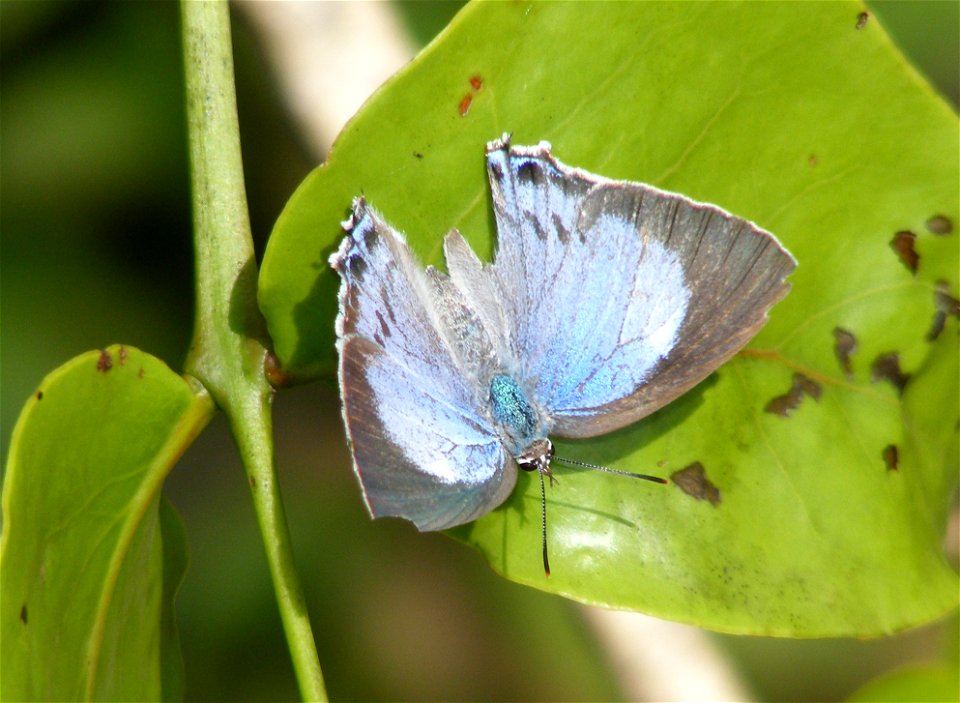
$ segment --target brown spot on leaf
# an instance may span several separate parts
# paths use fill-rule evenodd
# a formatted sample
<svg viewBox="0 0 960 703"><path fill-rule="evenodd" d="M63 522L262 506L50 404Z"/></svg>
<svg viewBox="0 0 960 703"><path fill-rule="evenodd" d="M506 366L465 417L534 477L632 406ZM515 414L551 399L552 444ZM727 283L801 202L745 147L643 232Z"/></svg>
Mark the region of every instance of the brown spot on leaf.
<svg viewBox="0 0 960 703"><path fill-rule="evenodd" d="M413 156L418 159L423 159L424 157L423 153L417 151L413 151Z"/></svg>
<svg viewBox="0 0 960 703"><path fill-rule="evenodd" d="M895 471L899 469L899 455L898 446L891 444L883 449L882 456L888 471Z"/></svg>
<svg viewBox="0 0 960 703"><path fill-rule="evenodd" d="M474 75L469 78L469 83L472 89L472 91L465 94L461 100L458 107L458 111L461 117L465 117L469 112L475 92L481 90L483 83L482 78L478 75Z"/></svg>
<svg viewBox="0 0 960 703"><path fill-rule="evenodd" d="M862 30L866 25L869 19L869 12L863 11L857 15L857 19L855 27L858 30Z"/></svg>
<svg viewBox="0 0 960 703"><path fill-rule="evenodd" d="M786 394L773 398L764 408L765 412L787 417L798 407L805 394L818 402L822 393L821 385L801 373L794 373L791 389Z"/></svg>
<svg viewBox="0 0 960 703"><path fill-rule="evenodd" d="M899 354L895 352L891 352L880 355L876 358L871 366L871 376L873 381L878 381L885 380L891 383L901 395L909 379L909 374L905 374L900 368L899 361Z"/></svg>
<svg viewBox="0 0 960 703"><path fill-rule="evenodd" d="M141 367L139 370L138 374L138 378L140 379L144 378L144 369Z"/></svg>
<svg viewBox="0 0 960 703"><path fill-rule="evenodd" d="M24 602L21 607L19 615L19 619L23 625L28 625L28 613L27 606Z"/></svg>
<svg viewBox="0 0 960 703"><path fill-rule="evenodd" d="M43 399L44 394L42 390L38 390L35 396L38 401Z"/></svg>
<svg viewBox="0 0 960 703"><path fill-rule="evenodd" d="M719 489L706 477L704 468L701 462L697 461L684 468L671 474L671 480L685 493L699 500L706 500L715 506L721 503L721 495Z"/></svg>
<svg viewBox="0 0 960 703"><path fill-rule="evenodd" d="M96 367L98 372L107 373L112 367L112 359L109 353L105 350L101 350L100 356L98 358L97 365Z"/></svg>
<svg viewBox="0 0 960 703"><path fill-rule="evenodd" d="M946 216L941 214L937 214L928 219L925 224L928 231L936 235L945 236L953 232L953 222Z"/></svg>
<svg viewBox="0 0 960 703"><path fill-rule="evenodd" d="M837 327L833 329L833 334L835 341L834 350L840 366L847 378L851 378L853 374L852 369L851 355L857 350L857 342L855 337L852 332L841 327Z"/></svg>
<svg viewBox="0 0 960 703"><path fill-rule="evenodd" d="M119 362L121 366L124 366L128 355L126 348L122 344L119 348L118 355Z"/></svg>
<svg viewBox="0 0 960 703"><path fill-rule="evenodd" d="M904 230L896 233L890 243L891 248L895 251L902 262L912 273L916 272L919 261L919 256L915 250L916 234L910 231Z"/></svg>
<svg viewBox="0 0 960 703"><path fill-rule="evenodd" d="M945 327L946 321L949 316L960 317L960 300L950 295L949 288L949 283L945 281L938 281L934 294L935 313L932 326L926 337L927 341L935 341L940 335Z"/></svg>
<svg viewBox="0 0 960 703"><path fill-rule="evenodd" d="M811 153L808 158L808 165L811 167L816 167L818 164L818 160L816 155L812 153Z"/></svg>

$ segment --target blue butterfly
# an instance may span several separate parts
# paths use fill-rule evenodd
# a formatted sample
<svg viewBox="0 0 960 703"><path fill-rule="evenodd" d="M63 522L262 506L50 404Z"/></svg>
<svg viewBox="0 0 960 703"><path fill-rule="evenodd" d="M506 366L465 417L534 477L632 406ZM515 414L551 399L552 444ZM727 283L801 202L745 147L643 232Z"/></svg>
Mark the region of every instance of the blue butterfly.
<svg viewBox="0 0 960 703"><path fill-rule="evenodd" d="M544 481L554 457L550 435L577 439L601 435L638 421L693 387L745 345L766 322L768 310L790 290L784 279L797 266L793 258L770 233L721 209L639 183L608 180L562 164L552 156L547 141L532 147L511 146L507 135L486 145L486 158L499 242L492 264L482 263L456 229L443 242L448 273L420 265L401 235L359 196L344 227L346 236L330 263L342 278L336 327L341 399L355 470L371 515L410 519L421 530L440 530L472 521L500 505L514 489L518 468L538 471L541 485L544 568L548 575ZM659 478L573 463L662 482Z"/></svg>

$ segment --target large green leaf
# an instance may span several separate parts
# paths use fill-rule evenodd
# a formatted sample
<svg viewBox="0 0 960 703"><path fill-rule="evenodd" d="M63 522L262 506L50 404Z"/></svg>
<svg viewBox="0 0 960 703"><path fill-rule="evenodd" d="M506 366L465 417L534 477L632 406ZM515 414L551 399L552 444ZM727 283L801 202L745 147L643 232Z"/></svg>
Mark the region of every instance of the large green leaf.
<svg viewBox="0 0 960 703"><path fill-rule="evenodd" d="M488 3L468 6L433 45L374 96L341 134L327 162L304 181L277 222L261 271L261 301L280 360L293 377L329 376L335 366L333 331L337 283L326 264L352 197L361 192L402 231L425 263L440 263L442 235L457 226L482 256L490 256L494 234L482 155L484 142L510 130L517 145L550 139L560 160L611 177L644 181L720 205L775 232L800 261L791 294L773 310L770 322L749 347L690 394L633 427L592 441L559 443L559 454L666 476L698 462L720 495L700 501L677 486L663 488L556 468L560 481L547 496L553 576L545 578L539 560L539 485L525 474L506 505L454 534L477 547L506 577L591 603L636 609L725 631L804 636L881 634L931 620L956 605L958 581L941 553L942 528L957 475L957 322L952 316L935 341L929 340L938 291L957 297L958 139L957 118L904 61L874 18L862 23L858 3L833 3ZM911 230L920 265L914 274L889 244L896 232ZM891 351L911 378L901 398L893 365L875 381L870 367ZM836 339L854 341L842 365ZM799 403L785 415L783 403L791 398ZM781 413L764 411L778 397Z"/></svg>
<svg viewBox="0 0 960 703"><path fill-rule="evenodd" d="M0 549L0 633L2 637L3 700L152 700L177 698L182 695L182 668L172 608L173 597L186 566L186 548L180 520L159 494L163 478L212 415L212 403L161 361L131 347L117 346L81 355L48 375L25 406L12 437L3 492L4 529Z"/></svg>

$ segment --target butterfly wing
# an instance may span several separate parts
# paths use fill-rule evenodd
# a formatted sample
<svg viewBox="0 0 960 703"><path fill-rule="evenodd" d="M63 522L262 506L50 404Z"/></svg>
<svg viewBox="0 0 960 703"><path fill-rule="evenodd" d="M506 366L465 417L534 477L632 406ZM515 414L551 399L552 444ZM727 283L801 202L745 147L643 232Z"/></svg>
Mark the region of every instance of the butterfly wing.
<svg viewBox="0 0 960 703"><path fill-rule="evenodd" d="M477 398L481 397L459 365L443 321L456 306L441 274L422 271L400 234L391 228L361 199L356 199L352 216L344 226L347 236L330 262L342 278L337 328L343 410L354 463L369 510L374 517L397 516L413 521L420 530L437 530L468 522L499 505L511 491L516 479L516 465L506 453Z"/></svg>
<svg viewBox="0 0 960 703"><path fill-rule="evenodd" d="M551 156L548 145L510 148L506 138L488 144L487 160L498 233L498 247L489 271L502 303L507 338L504 343L522 366L536 397L553 420L552 432L560 436L587 437L605 433L629 424L658 409L701 381L743 346L765 324L768 310L790 290L784 279L797 264L771 234L712 205L702 204L643 184L610 181L564 165Z"/></svg>

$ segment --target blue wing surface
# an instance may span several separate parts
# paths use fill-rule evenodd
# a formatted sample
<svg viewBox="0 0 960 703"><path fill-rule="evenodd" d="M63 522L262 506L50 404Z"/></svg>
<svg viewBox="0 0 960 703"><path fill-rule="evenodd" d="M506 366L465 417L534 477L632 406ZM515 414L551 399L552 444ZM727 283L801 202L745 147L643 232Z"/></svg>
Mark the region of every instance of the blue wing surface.
<svg viewBox="0 0 960 703"><path fill-rule="evenodd" d="M397 516L413 521L420 530L437 530L468 522L499 505L510 493L516 480L516 465L505 451L469 376L465 375L450 344L449 335L469 333L469 322L456 317L456 301L444 300L445 276L422 270L400 234L388 226L362 199L356 200L352 217L345 226L347 235L331 262L342 278L337 326L343 410L357 474L372 516Z"/></svg>
<svg viewBox="0 0 960 703"><path fill-rule="evenodd" d="M489 273L502 306L505 352L523 372L523 381L550 418L554 435L573 437L595 436L631 424L689 390L740 349L765 324L768 309L790 290L784 280L796 263L771 234L714 206L703 204L643 184L612 181L566 166L553 158L546 143L533 147L511 147L504 138L488 145L487 162L498 232L497 249Z"/></svg>

